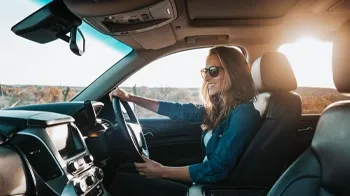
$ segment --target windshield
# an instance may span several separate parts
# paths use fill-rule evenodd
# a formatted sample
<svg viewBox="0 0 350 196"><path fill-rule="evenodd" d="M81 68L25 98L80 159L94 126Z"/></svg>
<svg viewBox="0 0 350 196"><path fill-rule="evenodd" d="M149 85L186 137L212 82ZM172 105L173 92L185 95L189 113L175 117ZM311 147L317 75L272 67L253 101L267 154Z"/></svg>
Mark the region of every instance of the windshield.
<svg viewBox="0 0 350 196"><path fill-rule="evenodd" d="M1 54L0 63L0 109L10 108L12 107L40 103L46 103L70 101L72 99L86 87L114 64L133 50L131 48L109 36L104 35L88 25L84 23L79 27L83 33L86 41L86 48L85 52L82 56L78 56L71 52L67 43L59 39L46 44L39 44L15 35L11 30L14 25L43 6L50 1L46 0L32 0L28 1L18 0L10 0L0 7L0 12L2 15L0 22L1 29L0 34L0 50Z"/></svg>

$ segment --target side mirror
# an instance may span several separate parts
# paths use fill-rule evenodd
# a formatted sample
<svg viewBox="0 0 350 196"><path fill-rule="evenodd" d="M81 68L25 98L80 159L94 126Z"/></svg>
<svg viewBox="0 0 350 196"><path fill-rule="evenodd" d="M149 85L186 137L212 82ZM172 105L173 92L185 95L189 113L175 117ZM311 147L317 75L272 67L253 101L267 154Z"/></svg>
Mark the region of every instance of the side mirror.
<svg viewBox="0 0 350 196"><path fill-rule="evenodd" d="M70 48L73 53L79 56L81 56L85 51L85 39L82 33L78 27L73 27L71 30L70 34L69 43Z"/></svg>

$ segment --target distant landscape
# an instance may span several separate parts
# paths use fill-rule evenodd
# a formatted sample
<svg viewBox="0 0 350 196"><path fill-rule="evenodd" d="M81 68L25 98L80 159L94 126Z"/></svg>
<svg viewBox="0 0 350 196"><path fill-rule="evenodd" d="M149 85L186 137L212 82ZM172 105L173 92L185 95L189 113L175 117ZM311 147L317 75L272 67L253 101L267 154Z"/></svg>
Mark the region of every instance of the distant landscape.
<svg viewBox="0 0 350 196"><path fill-rule="evenodd" d="M46 103L59 102L69 101L80 92L84 88L78 87L65 87L49 86L27 85L0 85L0 109L10 108L18 106L34 104Z"/></svg>
<svg viewBox="0 0 350 196"><path fill-rule="evenodd" d="M328 105L337 101L346 100L350 100L350 97L345 96L339 93L338 92L337 90L329 88L316 88L304 87L300 87L294 92L298 93L301 96L302 100L302 105L303 113L306 114L319 114L323 112L323 111Z"/></svg>
<svg viewBox="0 0 350 196"><path fill-rule="evenodd" d="M84 88L80 87L45 86L28 85L0 85L0 109L4 109L24 105L46 103L70 101L73 98ZM330 104L336 101L350 99L350 98L339 94L335 89L325 88L321 88L299 87L295 92L301 95L302 99L303 114L319 114ZM162 87L158 88L140 87L133 86L135 87L121 87L130 92L142 96L160 100L164 100L178 102L190 102L198 104L201 103L201 99L199 95L199 89L195 88L178 88ZM147 117L160 117L157 115L140 107L136 106L135 111L136 111L136 115L142 118Z"/></svg>

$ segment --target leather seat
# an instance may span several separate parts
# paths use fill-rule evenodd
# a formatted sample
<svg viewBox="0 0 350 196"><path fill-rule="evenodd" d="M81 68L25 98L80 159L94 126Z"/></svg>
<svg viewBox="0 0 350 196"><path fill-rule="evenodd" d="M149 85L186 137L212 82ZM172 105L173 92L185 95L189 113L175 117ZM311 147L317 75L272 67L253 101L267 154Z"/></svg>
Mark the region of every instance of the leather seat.
<svg viewBox="0 0 350 196"><path fill-rule="evenodd" d="M320 118L310 147L293 163L272 188L268 195L271 196L308 195L320 195L324 196L331 195L350 195L350 101L340 101L332 104L325 109ZM339 92L346 94L350 94L350 37L350 20L348 20L340 29L334 42L333 47L333 77L335 85Z"/></svg>
<svg viewBox="0 0 350 196"><path fill-rule="evenodd" d="M252 68L252 74L255 85L259 93L255 106L262 118L262 123L260 128L240 159L236 167L234 168L229 180L230 184L241 186L263 186L269 188L273 185L286 168L292 163L291 156L293 153L294 145L302 108L301 103L301 99L299 95L291 91L297 89L297 83L292 69L287 58L282 53L276 52L268 52L254 62Z"/></svg>
<svg viewBox="0 0 350 196"><path fill-rule="evenodd" d="M274 52L265 53L265 54L254 62L252 68L252 74L254 82L259 93L257 100L254 104L257 110L259 111L262 118L261 125L255 136L250 143L227 179L216 184L212 185L195 185L190 188L187 194L188 196L204 195L207 190L219 189L221 195L221 190L229 195L231 187L252 187L247 193L255 195L262 190L265 195L292 160L291 155L294 148L294 144L299 121L301 114L301 97L297 94L290 91L297 89L297 83L293 72L287 59L282 53ZM255 191L254 187L263 188Z"/></svg>

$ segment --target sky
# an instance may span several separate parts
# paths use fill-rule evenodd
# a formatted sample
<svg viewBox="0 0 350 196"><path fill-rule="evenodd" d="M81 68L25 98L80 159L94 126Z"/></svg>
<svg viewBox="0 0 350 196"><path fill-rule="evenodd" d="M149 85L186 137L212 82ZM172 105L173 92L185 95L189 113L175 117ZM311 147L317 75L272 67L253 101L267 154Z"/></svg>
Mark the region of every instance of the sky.
<svg viewBox="0 0 350 196"><path fill-rule="evenodd" d="M291 43L285 44L279 47L278 51L284 53L287 57L291 65L293 70L299 86L318 87L327 87L334 88L334 84L332 76L332 50L333 44L330 42L321 42L311 37L304 37L299 39L296 43Z"/></svg>
<svg viewBox="0 0 350 196"><path fill-rule="evenodd" d="M129 52L132 49L117 41L113 41L108 37L96 32L93 28L83 25L81 28L84 34L86 41L86 52L81 56L77 56L71 52L67 43L61 40L42 45L25 39L16 35L11 31L11 27L39 8L38 1L32 0L12 0L6 2L7 6L0 6L0 12L2 15L0 22L1 27L0 34L0 84L7 84L53 85L62 86L77 86L86 87L99 76ZM121 86L132 86L136 84L137 86L160 87L179 87L183 88L187 87L196 88L200 87L202 80L199 70L205 66L205 58L208 53L208 49L197 49L171 55L155 61L145 67L125 81ZM299 42L282 45L278 51L283 52L289 60L295 73L299 86L328 87L334 87L331 73L331 54L332 44L319 42L311 38L301 38Z"/></svg>
<svg viewBox="0 0 350 196"><path fill-rule="evenodd" d="M116 40L111 42L111 39L99 33L93 34L94 29L90 28L86 25L82 25L81 29L86 40L86 52L81 56L77 56L70 51L68 43L59 39L46 44L39 44L16 35L11 31L11 27L41 7L33 0L24 1L22 0L12 0L6 2L7 6L0 6L0 12L2 15L0 22L1 27L0 34L0 83L5 84L20 84L43 85L81 86L87 86L131 50L128 46L125 46ZM104 44L109 41L110 45Z"/></svg>

